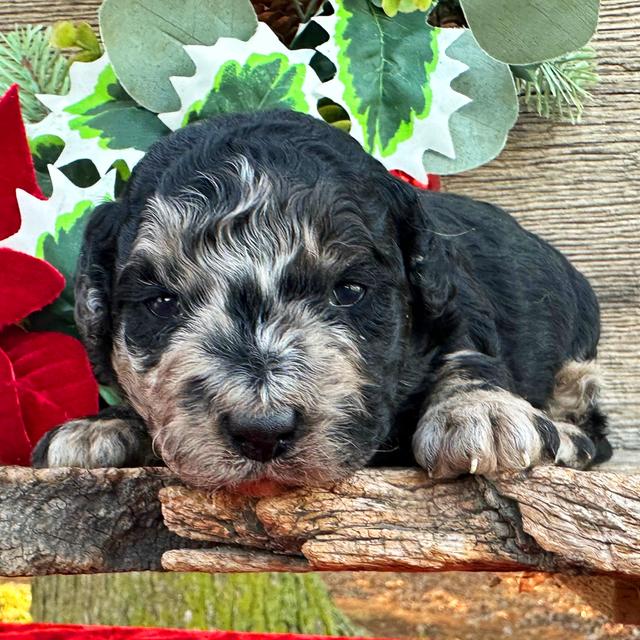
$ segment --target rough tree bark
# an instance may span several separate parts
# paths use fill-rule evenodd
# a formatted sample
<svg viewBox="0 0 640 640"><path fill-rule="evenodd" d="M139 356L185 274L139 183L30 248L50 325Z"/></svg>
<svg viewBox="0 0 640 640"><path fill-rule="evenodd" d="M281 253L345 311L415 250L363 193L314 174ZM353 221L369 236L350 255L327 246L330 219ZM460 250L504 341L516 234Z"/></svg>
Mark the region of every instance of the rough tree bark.
<svg viewBox="0 0 640 640"><path fill-rule="evenodd" d="M584 472L550 467L535 469L525 476L506 475L493 482L475 476L448 483L428 480L422 471L411 469L363 470L344 482L325 489L304 489L269 498L254 499L225 493L204 494L181 486L166 487L160 493L166 525L175 533L193 540L240 545L249 549L266 550L308 560L310 570L386 570L399 571L535 569L549 571L640 576L640 477L601 472ZM163 567L173 570L223 570L229 564L237 566L238 560L216 551L170 551L163 557Z"/></svg>
<svg viewBox="0 0 640 640"><path fill-rule="evenodd" d="M250 498L224 492L204 493L184 487L164 469L94 470L69 469L43 470L10 467L0 469L0 575L19 576L53 573L88 573L158 569L164 552L164 569L232 571L244 570L344 570L349 569L429 571L438 570L535 570L640 577L640 476L603 472L583 472L551 467L537 468L525 475L506 475L492 482L477 476L446 482L431 481L418 469L362 470L346 481L324 488L302 489L267 498ZM162 524L158 491L167 528Z"/></svg>
<svg viewBox="0 0 640 640"><path fill-rule="evenodd" d="M76 469L57 469L42 471L19 467L0 467L0 576L26 576L50 573L88 573L160 569L160 557L162 552L187 542L167 530L163 523L157 496L161 488L177 481L164 469L108 469L92 472ZM203 544L187 543L192 547Z"/></svg>

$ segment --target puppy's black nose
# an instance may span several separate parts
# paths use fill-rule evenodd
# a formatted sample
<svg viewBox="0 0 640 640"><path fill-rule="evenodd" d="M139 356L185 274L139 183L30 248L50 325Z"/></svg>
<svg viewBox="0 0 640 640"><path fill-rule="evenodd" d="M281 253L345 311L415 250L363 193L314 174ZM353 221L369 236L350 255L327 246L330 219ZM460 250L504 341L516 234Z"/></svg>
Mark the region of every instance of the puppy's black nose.
<svg viewBox="0 0 640 640"><path fill-rule="evenodd" d="M286 409L281 411L257 417L235 412L229 413L225 422L225 426L233 444L243 456L258 461L265 462L284 454L294 442L296 434L296 412L292 409Z"/></svg>

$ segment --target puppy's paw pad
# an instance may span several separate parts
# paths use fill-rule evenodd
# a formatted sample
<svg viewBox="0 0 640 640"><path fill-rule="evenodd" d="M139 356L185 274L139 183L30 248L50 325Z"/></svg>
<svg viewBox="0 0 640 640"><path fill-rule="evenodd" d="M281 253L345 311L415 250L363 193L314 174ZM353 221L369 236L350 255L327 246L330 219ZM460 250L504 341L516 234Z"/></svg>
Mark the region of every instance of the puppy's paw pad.
<svg viewBox="0 0 640 640"><path fill-rule="evenodd" d="M538 412L526 401L505 391L499 390L468 393L461 397L453 396L427 410L420 422L413 441L413 448L416 459L433 477L445 478L456 477L464 473L491 475L501 471L526 469L541 462L554 459L559 447L558 431L553 423Z"/></svg>
<svg viewBox="0 0 640 640"><path fill-rule="evenodd" d="M33 467L76 467L93 468L130 466L139 456L145 436L138 423L134 421L130 422L121 418L102 419L98 418L88 418L68 422L50 431L39 441L32 454Z"/></svg>

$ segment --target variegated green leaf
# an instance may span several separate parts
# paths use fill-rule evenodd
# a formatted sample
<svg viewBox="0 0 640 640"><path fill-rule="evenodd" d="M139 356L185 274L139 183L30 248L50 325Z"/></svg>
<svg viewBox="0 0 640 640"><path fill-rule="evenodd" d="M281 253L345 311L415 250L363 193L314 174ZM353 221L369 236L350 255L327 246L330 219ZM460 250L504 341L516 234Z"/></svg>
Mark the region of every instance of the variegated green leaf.
<svg viewBox="0 0 640 640"><path fill-rule="evenodd" d="M20 230L0 244L44 259L54 266L65 276L66 284L60 297L40 312L30 317L30 326L35 329L58 330L76 336L76 329L73 314L75 269L81 246L83 233L90 213L97 204L114 197L115 171L110 172L91 187L81 188L72 183L59 169L49 166L50 178L53 189L51 197L46 200L41 200L21 190L16 191L22 222Z"/></svg>
<svg viewBox="0 0 640 640"><path fill-rule="evenodd" d="M389 17L394 17L399 12L409 13L417 10L426 11L435 0L382 0L379 2L374 2L375 6L380 6Z"/></svg>
<svg viewBox="0 0 640 640"><path fill-rule="evenodd" d="M278 39L268 26L261 23L253 36L246 42L232 38L221 38L212 46L186 46L185 49L195 64L197 73L189 77L173 77L172 82L181 102L180 110L160 115L160 119L172 129L176 129L192 121L224 113L254 111L282 108L317 114L315 93L320 82L308 63L314 52L310 50L288 50Z"/></svg>
<svg viewBox="0 0 640 640"><path fill-rule="evenodd" d="M78 187L65 176L60 170L50 165L49 169L53 195L48 200L41 200L22 190L16 191L22 223L18 232L2 242L2 245L39 257L43 257L43 244L47 235L56 239L61 230L67 231L94 206L105 200L113 199L114 194L116 171L111 171L92 186L84 188ZM71 258L77 258L77 254Z"/></svg>
<svg viewBox="0 0 640 640"><path fill-rule="evenodd" d="M329 40L318 49L336 65L337 71L334 79L322 85L321 94L344 106L352 120L351 134L359 140L365 149L381 160L389 168L401 169L413 175L423 174L422 156L425 149L434 149L451 157L455 154L448 128L449 116L470 100L451 88L451 81L466 69L466 65L447 57L446 48L460 36L459 30L438 30L426 24L426 13L417 11L398 15L392 19L367 0L334 0L335 14L315 19L329 33Z"/></svg>
<svg viewBox="0 0 640 640"><path fill-rule="evenodd" d="M74 316L75 296L74 290L76 266L89 213L94 209L94 203L88 200L79 201L73 212L59 218L55 234L45 233L39 239L36 255L53 265L60 271L65 278L65 287L60 296L52 303L39 312L30 316L29 321L30 328L34 330L49 330L60 331L78 337Z"/></svg>
<svg viewBox="0 0 640 640"><path fill-rule="evenodd" d="M101 176L105 174L114 163L120 160L125 162L129 168L133 167L152 143L168 131L156 115L136 104L126 93L118 81L106 55L91 63L74 63L70 69L71 89L65 96L46 95L38 97L52 112L41 122L28 126L27 131L31 139L41 136L58 136L64 143L64 148L54 165L60 167L79 159L92 159Z"/></svg>
<svg viewBox="0 0 640 640"><path fill-rule="evenodd" d="M104 0L100 10L100 30L106 48L118 77L128 92L139 104L155 112L164 112L178 108L178 99L169 81L172 75L186 76L193 74L193 66L182 45L212 45L221 37L235 37L246 40L255 31L257 23L256 15L250 0L129 0Z"/></svg>

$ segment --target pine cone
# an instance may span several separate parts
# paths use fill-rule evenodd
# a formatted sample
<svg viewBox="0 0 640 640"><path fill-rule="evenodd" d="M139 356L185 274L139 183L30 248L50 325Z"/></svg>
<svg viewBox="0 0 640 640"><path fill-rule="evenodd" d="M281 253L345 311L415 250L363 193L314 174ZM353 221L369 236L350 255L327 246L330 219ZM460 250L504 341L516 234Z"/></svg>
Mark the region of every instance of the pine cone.
<svg viewBox="0 0 640 640"><path fill-rule="evenodd" d="M294 0L251 0L259 20L268 24L284 44L289 45L295 36L301 21L297 11ZM303 12L307 11L310 3L314 2L319 7L320 3L313 0L300 0L299 4Z"/></svg>

